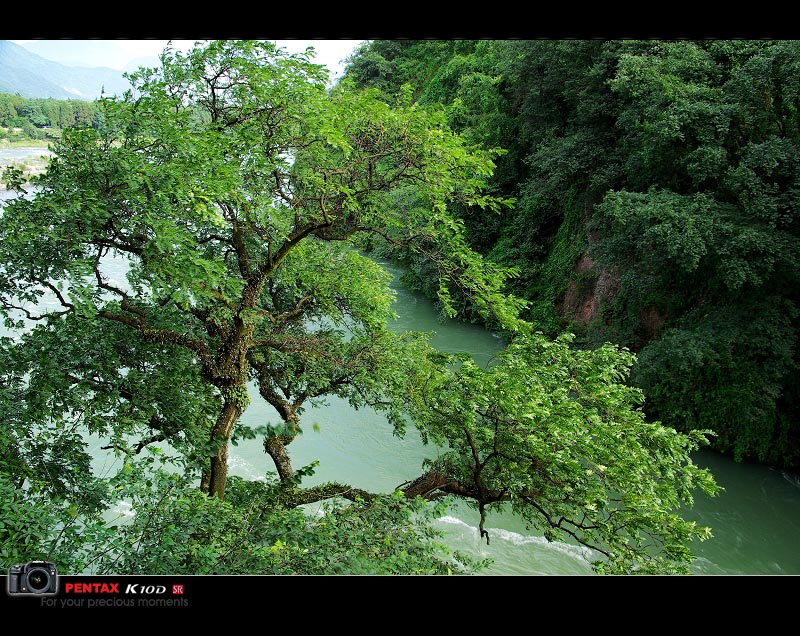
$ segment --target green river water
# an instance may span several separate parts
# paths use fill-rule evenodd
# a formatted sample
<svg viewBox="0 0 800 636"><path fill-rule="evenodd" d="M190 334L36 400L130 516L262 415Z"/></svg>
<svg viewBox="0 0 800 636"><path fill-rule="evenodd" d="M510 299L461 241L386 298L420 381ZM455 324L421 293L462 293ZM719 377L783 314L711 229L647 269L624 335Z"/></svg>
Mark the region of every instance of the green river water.
<svg viewBox="0 0 800 636"><path fill-rule="evenodd" d="M696 463L710 468L724 491L714 499L697 492L694 506L683 515L711 528L714 537L692 548L697 557L692 569L696 574L800 574L800 475L757 465L739 463L709 451L700 451L695 456ZM435 455L437 449L424 446L412 428L404 439L396 438L384 417L370 410L353 410L344 400L332 399L324 406L308 408L302 419L303 433L288 447L296 469L318 459L319 466L306 485L334 480L372 491L387 492L420 474L422 458ZM490 514L485 525L491 536L490 546L478 539L478 513L464 506L454 506L437 522L450 546L474 556L494 560L486 574L503 575L536 574L562 575L591 574L584 548L564 543L550 543L508 513ZM479 364L486 364L503 345L499 338L483 328L451 321L441 322L431 302L396 285L398 319L391 324L392 329L434 332L433 343L442 350L468 352ZM256 480L273 468L260 439L243 441L230 449L230 472ZM254 394L251 406L243 416L243 422L253 426L276 420L276 414ZM384 263L397 279L398 270Z"/></svg>

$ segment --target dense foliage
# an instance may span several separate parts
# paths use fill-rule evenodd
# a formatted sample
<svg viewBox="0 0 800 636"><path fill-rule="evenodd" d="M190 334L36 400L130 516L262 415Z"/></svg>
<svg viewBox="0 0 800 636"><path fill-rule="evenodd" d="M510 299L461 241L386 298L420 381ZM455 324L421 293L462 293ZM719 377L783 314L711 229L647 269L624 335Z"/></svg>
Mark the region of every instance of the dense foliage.
<svg viewBox="0 0 800 636"><path fill-rule="evenodd" d="M96 125L96 106L94 102L78 100L61 100L38 98L25 98L20 96L0 93L0 124L5 130L0 129L0 138L14 139L14 129L18 129L21 134L30 139L43 139L54 136L63 129L76 126Z"/></svg>
<svg viewBox="0 0 800 636"><path fill-rule="evenodd" d="M480 565L444 549L429 525L447 496L475 503L482 527L487 507L506 506L550 537L587 545L599 572L687 572L692 541L708 538L710 531L678 516L698 490L713 495L718 489L709 473L695 466L689 453L706 441L703 431L685 435L644 419L641 391L625 384L634 358L614 344L579 352L564 337L551 342L519 315L526 304L503 289L516 270L484 259L464 239L465 224L450 209L496 214L512 202L487 190L497 153L451 131L443 109L403 91L385 101L376 90L354 90L350 82L326 91L326 71L309 61L310 54L289 55L267 42L224 41L199 44L187 55L165 50L161 66L131 74L131 91L99 102L99 125L65 129L46 171L26 186L18 169L6 172L10 188L18 191L0 216L0 306L9 335L0 346L0 487L3 491L0 554L7 563L47 557L67 572L437 573L471 571ZM331 395L345 399L354 407L380 410L398 435L414 425L440 458L391 494L372 493L339 483L303 486L314 466L296 469L289 454L308 404ZM393 296L386 271L353 248L357 236L414 254L427 264L443 310L453 316L464 298L482 320L495 322L510 344L488 368L435 351L424 334L390 332ZM266 454L263 483L228 478L229 444L262 435ZM271 405L275 418L250 428L239 421L252 399Z"/></svg>
<svg viewBox="0 0 800 636"><path fill-rule="evenodd" d="M800 131L798 127L800 47L797 41L570 41L375 41L364 45L353 57L346 76L360 86L375 86L389 95L407 82L421 103L443 102L451 125L475 143L505 148L490 186L497 195L515 197L516 206L497 217L466 206L451 208L463 221L468 243L490 260L519 271L510 288L531 303L525 316L553 337L565 329L577 333L579 346L595 347L609 340L639 353L631 380L645 391L647 414L681 430L713 428L716 447L735 456L794 468L800 466L800 419L798 415L798 271L800 220ZM419 288L430 292L428 265L407 255Z"/></svg>

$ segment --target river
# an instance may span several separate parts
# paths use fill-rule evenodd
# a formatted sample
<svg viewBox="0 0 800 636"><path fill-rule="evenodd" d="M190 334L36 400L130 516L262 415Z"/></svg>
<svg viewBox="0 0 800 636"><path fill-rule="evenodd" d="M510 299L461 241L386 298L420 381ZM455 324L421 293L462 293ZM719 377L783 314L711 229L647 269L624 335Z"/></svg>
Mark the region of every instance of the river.
<svg viewBox="0 0 800 636"><path fill-rule="evenodd" d="M691 568L695 574L800 574L800 475L759 465L740 463L707 450L695 453L695 462L711 469L724 491L714 499L697 492L694 507L685 511L684 516L712 528L713 538L692 547L697 557ZM354 411L345 401L333 398L324 406L308 408L302 419L303 433L288 447L296 468L318 459L319 466L306 485L334 480L372 491L389 491L419 474L423 457L434 455L437 449L424 446L413 428L401 439L396 438L384 417L368 409ZM478 539L478 512L458 504L437 522L448 544L462 552L494 561L484 573L494 575L580 575L592 573L581 547L558 542L550 543L508 513L489 514L486 525L491 537L490 545ZM389 326L397 331L414 330L434 333L432 343L443 351L467 351L479 364L486 364L503 344L497 336L482 328L453 321L441 322L431 302L395 283L397 319ZM242 441L230 449L230 472L256 480L273 468L260 439ZM255 426L277 418L254 392L252 403L243 416L243 423ZM397 282L400 271L385 263ZM25 158L18 148L14 150L14 159ZM0 200L9 194L0 190Z"/></svg>

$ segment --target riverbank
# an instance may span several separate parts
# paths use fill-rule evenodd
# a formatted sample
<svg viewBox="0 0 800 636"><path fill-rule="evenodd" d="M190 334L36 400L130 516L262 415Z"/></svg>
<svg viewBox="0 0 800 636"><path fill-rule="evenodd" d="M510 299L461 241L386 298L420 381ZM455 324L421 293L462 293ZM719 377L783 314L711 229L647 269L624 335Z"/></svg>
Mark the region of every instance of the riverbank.
<svg viewBox="0 0 800 636"><path fill-rule="evenodd" d="M0 148L34 148L38 147L47 148L54 141L50 140L19 139L12 140L5 138L0 138Z"/></svg>
<svg viewBox="0 0 800 636"><path fill-rule="evenodd" d="M46 168L51 154L47 143L32 142L22 146L13 141L9 144L0 143L0 176L4 173L7 168L16 168L22 170L24 177L29 179L43 172ZM6 183L5 178L0 178L0 191L6 190Z"/></svg>

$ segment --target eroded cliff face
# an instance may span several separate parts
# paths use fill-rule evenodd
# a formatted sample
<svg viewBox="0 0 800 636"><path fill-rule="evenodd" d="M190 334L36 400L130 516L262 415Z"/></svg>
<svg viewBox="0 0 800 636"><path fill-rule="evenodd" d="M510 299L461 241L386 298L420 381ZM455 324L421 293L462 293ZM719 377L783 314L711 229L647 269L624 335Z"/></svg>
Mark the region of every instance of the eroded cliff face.
<svg viewBox="0 0 800 636"><path fill-rule="evenodd" d="M570 278L564 297L558 308L559 313L565 321L571 321L583 326L587 325L596 318L600 307L602 303L612 300L619 289L619 283L606 269L598 267L596 261L590 257L587 250L579 258L574 267L573 274Z"/></svg>
<svg viewBox="0 0 800 636"><path fill-rule="evenodd" d="M560 302L556 304L556 309L562 320L562 326L573 325L590 328L592 324L601 328L597 322L610 319L601 315L603 308L611 306L614 302L621 289L621 272L614 268L605 267L590 255L598 241L602 240L598 232L589 230L591 215L591 207L587 205L582 221L588 245L575 261L566 289ZM636 314L637 328L636 344L631 347L638 350L650 341L659 337L669 317L652 307L641 308Z"/></svg>
<svg viewBox="0 0 800 636"><path fill-rule="evenodd" d="M557 306L557 310L562 319L563 326L570 324L586 327L602 319L601 312L602 308L613 303L621 287L619 273L599 265L589 254L587 249L577 260L562 300ZM653 306L638 311L636 317L639 324L638 332L642 338L637 349L659 336L668 316L659 312Z"/></svg>

